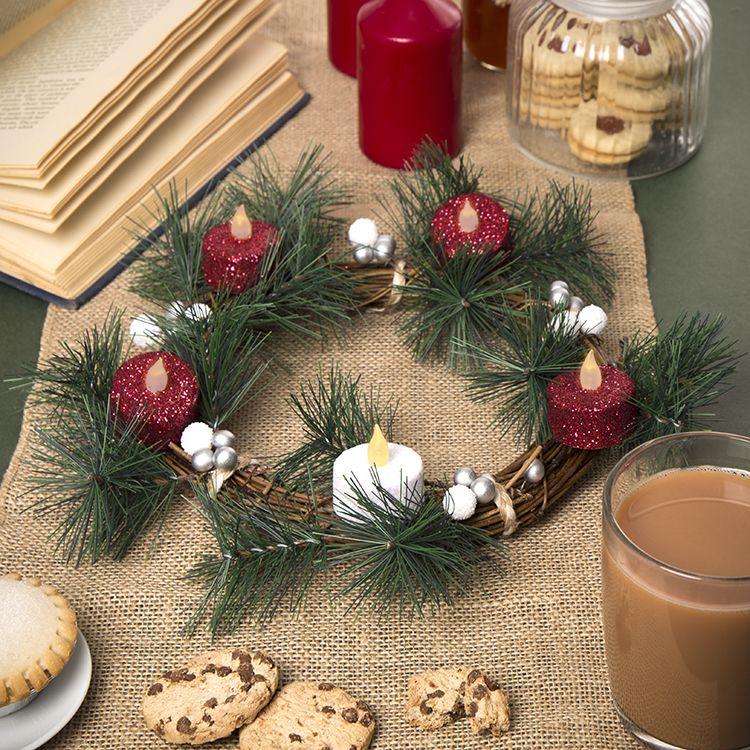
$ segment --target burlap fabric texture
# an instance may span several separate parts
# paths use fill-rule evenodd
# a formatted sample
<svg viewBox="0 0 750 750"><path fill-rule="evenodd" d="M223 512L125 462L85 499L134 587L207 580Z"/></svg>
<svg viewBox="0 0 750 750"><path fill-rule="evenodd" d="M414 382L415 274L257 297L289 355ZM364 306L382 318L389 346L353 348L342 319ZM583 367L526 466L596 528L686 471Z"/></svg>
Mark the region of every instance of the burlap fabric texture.
<svg viewBox="0 0 750 750"><path fill-rule="evenodd" d="M635 746L618 724L608 693L600 620L599 587L599 501L606 466L602 466L538 524L512 538L506 563L487 567L453 607L421 620L346 614L344 603L317 591L297 620L284 614L264 629L248 625L216 645L260 647L279 659L284 679L330 680L370 703L379 723L373 746L384 750L488 748L629 748ZM164 743L144 728L138 705L151 677L211 645L203 629L193 641L179 634L200 593L181 577L212 541L186 500L177 502L155 547L145 540L120 564L106 561L77 568L59 563L47 536L57 519L23 512L35 497L21 495L33 444L34 411L28 409L20 441L2 489L4 515L0 529L0 570L38 576L63 590L74 604L94 657L92 689L77 716L47 747L99 750L158 748ZM276 351L288 368L277 368L264 391L230 426L240 437L243 457L272 455L294 444L301 434L284 401L290 391L334 362L401 399L395 437L423 455L428 476L440 478L465 462L483 471L501 468L521 447L490 430L491 408L471 404L463 394L461 381L439 365L415 365L396 337L393 317L369 313L339 342L323 346L278 340ZM313 97L312 103L267 145L285 167L291 165L304 145L321 141L339 164L335 175L354 191L360 204L374 208L373 194L383 190L390 173L366 161L357 148L356 84L330 67L325 52L325 13L319 0L288 0L268 32L289 46L293 68ZM408 676L421 670L464 664L481 667L500 680L509 694L513 716L511 733L503 740L473 737L466 721L430 734L406 726L403 711ZM507 133L502 77L465 61L465 154L484 168L485 189L509 193L527 187L543 189L551 177L566 180L527 160L513 149ZM642 232L629 186L617 183L592 184L599 229L607 234L619 277L606 344L614 347L621 336L654 325L648 293ZM128 272L77 313L50 307L43 335L41 357L50 357L61 339L72 341L87 327L100 322L112 305L137 310L137 299L126 294ZM219 747L236 747L236 737L218 743ZM383 118L399 117L399 112L382 112Z"/></svg>

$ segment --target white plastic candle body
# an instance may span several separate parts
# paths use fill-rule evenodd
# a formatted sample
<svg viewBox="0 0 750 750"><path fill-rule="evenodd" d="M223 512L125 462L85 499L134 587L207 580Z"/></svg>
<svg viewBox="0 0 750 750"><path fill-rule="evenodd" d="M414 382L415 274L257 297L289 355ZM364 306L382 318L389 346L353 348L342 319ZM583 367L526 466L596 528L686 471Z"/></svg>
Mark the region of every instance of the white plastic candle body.
<svg viewBox="0 0 750 750"><path fill-rule="evenodd" d="M368 444L361 444L345 451L335 460L333 470L333 507L339 517L351 520L355 517L352 510L365 517L369 516L360 506L356 499L360 488L376 505L383 507L380 495L376 487L373 475L373 470L377 471L377 482L380 487L412 510L416 510L422 502L424 490L423 465L421 457L411 448L395 443L388 443L389 451L389 460L387 465L375 468L368 463ZM352 484L358 488L356 492L352 488Z"/></svg>

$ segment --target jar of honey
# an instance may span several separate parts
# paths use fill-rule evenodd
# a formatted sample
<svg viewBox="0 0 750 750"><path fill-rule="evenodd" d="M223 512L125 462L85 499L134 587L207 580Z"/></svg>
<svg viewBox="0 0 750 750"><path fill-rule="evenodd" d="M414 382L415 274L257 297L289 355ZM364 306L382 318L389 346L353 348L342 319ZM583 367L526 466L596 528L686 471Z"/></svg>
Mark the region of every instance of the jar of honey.
<svg viewBox="0 0 750 750"><path fill-rule="evenodd" d="M662 173L682 164L696 152L704 137L707 115L711 20L706 0L515 0L511 6L509 40L510 77L507 100L512 138L522 151L553 166L575 174L636 179Z"/></svg>
<svg viewBox="0 0 750 750"><path fill-rule="evenodd" d="M463 0L464 28L464 40L469 53L484 67L495 70L505 70L507 61L508 25L510 6L510 0Z"/></svg>

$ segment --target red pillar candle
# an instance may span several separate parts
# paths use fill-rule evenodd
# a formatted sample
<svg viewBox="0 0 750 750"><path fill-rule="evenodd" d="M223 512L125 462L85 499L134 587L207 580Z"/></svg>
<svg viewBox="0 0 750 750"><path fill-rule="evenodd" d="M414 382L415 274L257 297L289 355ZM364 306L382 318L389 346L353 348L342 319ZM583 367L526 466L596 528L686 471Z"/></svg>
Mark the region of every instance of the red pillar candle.
<svg viewBox="0 0 750 750"><path fill-rule="evenodd" d="M356 78L357 16L360 8L369 0L328 0L328 52L331 63L342 72Z"/></svg>
<svg viewBox="0 0 750 750"><path fill-rule="evenodd" d="M199 384L195 374L189 364L172 354L161 352L148 352L128 359L118 369L113 378L110 395L112 412L120 417L125 424L129 424L134 420L139 420L138 440L151 447L160 448L170 441L178 441L184 428L198 417Z"/></svg>
<svg viewBox="0 0 750 750"><path fill-rule="evenodd" d="M448 258L452 258L461 248L467 248L472 253L497 252L501 250L507 255L511 248L509 233L510 216L498 201L480 193L458 195L444 203L436 212L431 223L431 232L434 242L441 244Z"/></svg>
<svg viewBox="0 0 750 750"><path fill-rule="evenodd" d="M451 156L457 155L461 146L461 70L462 60L461 13L451 0L372 0L361 8L358 18L357 61L360 147L368 158L385 166L400 168L426 136L440 144L445 143Z"/></svg>
<svg viewBox="0 0 750 750"><path fill-rule="evenodd" d="M617 445L632 431L638 410L630 401L635 393L634 383L626 373L614 367L597 365L593 351L589 351L580 372L569 372L558 376L548 385L548 419L553 438L559 442L579 449L592 450L607 448Z"/></svg>
<svg viewBox="0 0 750 750"><path fill-rule="evenodd" d="M268 247L278 239L278 230L274 225L261 221L252 221L247 217L244 206L240 205L231 220L210 229L205 235L202 242L202 268L205 281L215 291L228 290L233 294L238 294L254 284L257 278L261 261Z"/></svg>

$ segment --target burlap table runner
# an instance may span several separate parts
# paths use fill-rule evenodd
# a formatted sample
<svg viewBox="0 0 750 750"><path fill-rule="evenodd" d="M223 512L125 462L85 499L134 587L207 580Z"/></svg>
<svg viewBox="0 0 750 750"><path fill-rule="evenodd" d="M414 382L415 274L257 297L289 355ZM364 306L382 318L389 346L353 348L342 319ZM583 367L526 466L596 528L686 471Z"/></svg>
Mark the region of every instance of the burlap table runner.
<svg viewBox="0 0 750 750"><path fill-rule="evenodd" d="M379 724L373 747L385 749L432 748L459 749L502 746L522 748L627 748L635 746L618 724L607 687L599 609L599 500L605 467L601 468L538 524L512 539L506 564L483 571L454 607L420 620L346 615L344 604L317 592L297 620L283 615L261 630L249 625L217 644L262 647L281 661L284 679L330 680L371 703ZM203 630L190 642L179 632L200 593L181 577L212 541L186 500L177 502L155 547L145 540L121 564L105 561L76 568L59 563L47 536L57 519L22 512L34 499L20 494L33 445L34 412L30 409L0 496L5 511L0 530L0 570L38 576L57 585L70 597L93 653L93 684L81 711L47 747L109 749L162 747L163 743L143 727L139 709L141 695L152 676L211 645ZM345 342L320 348L280 341L277 350L289 368L277 371L263 394L229 426L239 434L244 457L273 454L295 443L300 433L284 401L290 391L321 368L336 362L401 399L396 438L422 453L428 476L443 476L465 462L482 471L500 468L520 448L489 429L491 409L471 404L462 393L460 381L441 366L415 366L396 338L393 317L371 314L358 321ZM358 152L355 83L330 68L325 53L325 13L319 0L288 0L268 32L290 47L293 68L313 97L312 103L271 141L270 148L286 167L309 142L323 142L338 164L337 175L363 203L374 207L373 194L384 189L389 172L370 163ZM408 676L423 669L463 664L481 666L501 681L509 693L513 715L512 732L502 740L472 737L466 721L430 734L406 726L402 709ZM506 127L502 75L490 73L467 61L465 84L465 153L484 168L487 189L511 193L526 186L543 188L554 175L512 150ZM647 286L642 230L628 185L598 182L592 186L599 228L608 234L618 274L617 294L610 309L609 345L615 345L620 336L654 324ZM126 294L127 273L77 313L50 307L42 339L42 358L56 351L59 339L73 340L86 327L101 321L111 305L137 308L136 300ZM217 746L236 746L236 735ZM383 119L400 116L398 112L382 112Z"/></svg>

